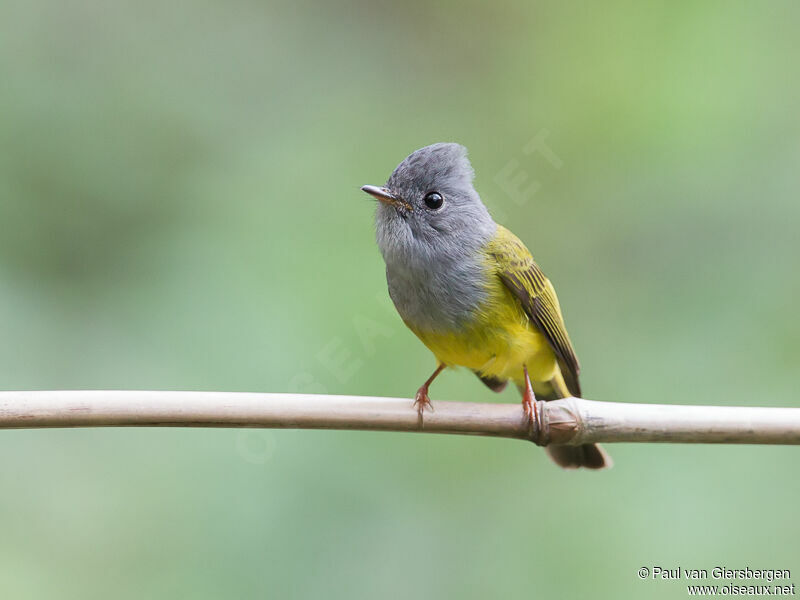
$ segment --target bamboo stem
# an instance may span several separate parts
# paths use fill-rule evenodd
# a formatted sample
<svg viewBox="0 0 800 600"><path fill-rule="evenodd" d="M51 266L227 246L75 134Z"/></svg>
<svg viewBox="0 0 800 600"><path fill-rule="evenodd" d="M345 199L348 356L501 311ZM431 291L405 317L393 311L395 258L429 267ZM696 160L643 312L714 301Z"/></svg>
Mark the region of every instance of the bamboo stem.
<svg viewBox="0 0 800 600"><path fill-rule="evenodd" d="M537 403L538 418L535 427L527 422L520 404L494 404L437 401L432 412L426 412L421 428L410 400L397 398L253 393L151 391L17 391L0 393L0 428L104 427L109 426L242 427L373 430L481 435L529 440L539 444L578 444L600 442L659 442L777 444L800 444L800 408L777 408L635 404L603 402L574 398Z"/></svg>

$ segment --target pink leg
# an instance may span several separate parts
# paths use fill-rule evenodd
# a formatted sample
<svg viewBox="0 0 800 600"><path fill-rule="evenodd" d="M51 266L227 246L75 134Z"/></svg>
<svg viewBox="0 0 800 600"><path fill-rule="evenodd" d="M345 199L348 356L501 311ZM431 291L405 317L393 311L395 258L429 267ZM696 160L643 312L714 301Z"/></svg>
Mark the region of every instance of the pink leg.
<svg viewBox="0 0 800 600"><path fill-rule="evenodd" d="M532 386L526 364L523 365L524 377L524 389L522 401L525 414L529 422L532 423L534 418L534 403L536 402L536 398L532 388Z"/></svg>
<svg viewBox="0 0 800 600"><path fill-rule="evenodd" d="M426 407L433 409L428 393L429 387L435 378L444 370L445 366L444 364L440 364L434 372L418 390L415 396L414 406L417 407L420 422L421 422L423 413Z"/></svg>

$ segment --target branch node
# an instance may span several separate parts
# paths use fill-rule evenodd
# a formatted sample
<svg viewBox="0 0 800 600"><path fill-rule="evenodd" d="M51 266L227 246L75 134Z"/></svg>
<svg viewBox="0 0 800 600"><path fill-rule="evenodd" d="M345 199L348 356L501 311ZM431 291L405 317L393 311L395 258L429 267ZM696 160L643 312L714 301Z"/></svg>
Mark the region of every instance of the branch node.
<svg viewBox="0 0 800 600"><path fill-rule="evenodd" d="M550 442L550 429L549 425L548 412L545 408L545 402L540 400L533 401L533 416L530 420L529 429L529 437L537 446L547 446Z"/></svg>

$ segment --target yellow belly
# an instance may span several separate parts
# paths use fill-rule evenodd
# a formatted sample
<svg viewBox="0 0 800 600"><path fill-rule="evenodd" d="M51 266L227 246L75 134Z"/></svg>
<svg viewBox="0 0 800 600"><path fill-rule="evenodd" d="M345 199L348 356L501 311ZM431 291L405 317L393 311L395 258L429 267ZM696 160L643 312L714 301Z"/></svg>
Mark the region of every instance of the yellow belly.
<svg viewBox="0 0 800 600"><path fill-rule="evenodd" d="M490 292L488 301L476 310L474 321L457 331L419 331L409 324L410 328L433 353L440 362L448 366L463 366L485 375L504 380L510 379L519 384L523 379L523 365L527 365L531 380L545 382L555 377L558 368L555 355L546 339L529 319L516 298L499 282Z"/></svg>

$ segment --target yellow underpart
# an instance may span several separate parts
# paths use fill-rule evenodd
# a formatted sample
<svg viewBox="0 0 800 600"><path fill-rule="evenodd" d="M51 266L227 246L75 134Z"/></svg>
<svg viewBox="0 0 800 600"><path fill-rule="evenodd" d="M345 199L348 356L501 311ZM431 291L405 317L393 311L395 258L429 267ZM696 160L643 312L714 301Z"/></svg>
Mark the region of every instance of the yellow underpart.
<svg viewBox="0 0 800 600"><path fill-rule="evenodd" d="M488 299L476 309L473 321L458 331L427 331L419 330L408 324L410 328L433 353L440 362L448 366L462 366L476 371L483 375L505 380L510 379L520 385L523 380L523 365L527 365L532 381L548 382L559 372L555 355L546 339L531 321L519 302L497 276L491 276L487 287Z"/></svg>

